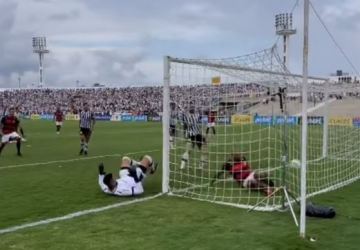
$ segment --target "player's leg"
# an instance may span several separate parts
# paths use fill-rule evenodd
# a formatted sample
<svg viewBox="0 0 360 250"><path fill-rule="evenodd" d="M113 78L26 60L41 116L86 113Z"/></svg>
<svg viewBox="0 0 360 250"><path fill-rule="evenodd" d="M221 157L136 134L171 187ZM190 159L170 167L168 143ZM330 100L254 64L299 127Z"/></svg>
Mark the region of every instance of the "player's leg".
<svg viewBox="0 0 360 250"><path fill-rule="evenodd" d="M267 173L263 172L259 172L261 173L255 173L255 177L261 182L262 182L268 186L270 187L274 187L274 183L270 178Z"/></svg>
<svg viewBox="0 0 360 250"><path fill-rule="evenodd" d="M56 133L59 134L60 134L61 126L62 126L62 122L56 122Z"/></svg>
<svg viewBox="0 0 360 250"><path fill-rule="evenodd" d="M130 157L124 156L122 161L122 166L128 167L130 172L131 176L133 176L137 183L138 182L145 178L147 173L153 174L156 172L158 164L156 163L150 155L144 155L139 162L133 159L130 159Z"/></svg>
<svg viewBox="0 0 360 250"><path fill-rule="evenodd" d="M184 138L187 139L189 135L188 134L188 128L187 130L188 127L186 123L185 124L184 122L183 127Z"/></svg>
<svg viewBox="0 0 360 250"><path fill-rule="evenodd" d="M212 127L213 135L216 135L215 124L213 124Z"/></svg>
<svg viewBox="0 0 360 250"><path fill-rule="evenodd" d="M174 145L175 141L174 142L176 128L175 125L170 125L170 132L169 130L170 136L170 148L173 149L174 149Z"/></svg>
<svg viewBox="0 0 360 250"><path fill-rule="evenodd" d="M20 127L21 141L26 142L26 140L24 130L22 127Z"/></svg>
<svg viewBox="0 0 360 250"><path fill-rule="evenodd" d="M81 156L84 152L85 136L84 134L85 130L86 129L80 128L80 153L79 153Z"/></svg>
<svg viewBox="0 0 360 250"><path fill-rule="evenodd" d="M181 161L180 169L184 169L187 165L189 161L190 151L194 148L195 142L195 136L191 135L189 139L187 140L186 145L185 151L182 156Z"/></svg>
<svg viewBox="0 0 360 250"><path fill-rule="evenodd" d="M210 124L208 122L206 130L206 135L208 135L210 127Z"/></svg>
<svg viewBox="0 0 360 250"><path fill-rule="evenodd" d="M267 196L269 196L273 194L274 188L273 189L274 183L267 177L269 176L265 173L255 173L254 171L254 180L252 183L252 187L262 192Z"/></svg>
<svg viewBox="0 0 360 250"><path fill-rule="evenodd" d="M200 134L197 134L196 137L196 144L200 153L201 154L200 159L199 167L202 168L208 164L208 160L207 155L208 152L207 147L206 140L204 136Z"/></svg>
<svg viewBox="0 0 360 250"><path fill-rule="evenodd" d="M1 142L0 147L0 156L1 154L1 153L3 150L7 143L3 142Z"/></svg>
<svg viewBox="0 0 360 250"><path fill-rule="evenodd" d="M5 134L4 135L3 134L1 138L0 151L0 155L1 153L5 147L8 142L9 142L10 136L11 135Z"/></svg>
<svg viewBox="0 0 360 250"><path fill-rule="evenodd" d="M22 156L21 151L21 140L22 142L21 137L17 137L16 140L17 155L20 156Z"/></svg>
<svg viewBox="0 0 360 250"><path fill-rule="evenodd" d="M149 172L150 174L154 174L156 172L157 168L157 164L153 159L152 157L148 155L144 155L141 160L140 162L140 166L143 167L143 170L146 169L145 173Z"/></svg>
<svg viewBox="0 0 360 250"><path fill-rule="evenodd" d="M133 160L129 157L127 156L123 156L122 158L121 167L129 167L133 164Z"/></svg>
<svg viewBox="0 0 360 250"><path fill-rule="evenodd" d="M84 150L84 154L87 155L88 153L89 144L88 146L91 136L91 130L89 129L87 129L85 135L85 139Z"/></svg>

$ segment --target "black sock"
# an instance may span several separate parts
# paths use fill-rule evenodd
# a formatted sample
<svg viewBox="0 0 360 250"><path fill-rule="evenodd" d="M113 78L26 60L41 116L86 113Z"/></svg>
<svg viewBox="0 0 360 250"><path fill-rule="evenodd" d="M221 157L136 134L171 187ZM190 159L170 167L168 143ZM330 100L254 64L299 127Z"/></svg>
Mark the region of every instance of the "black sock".
<svg viewBox="0 0 360 250"><path fill-rule="evenodd" d="M208 134L209 130L209 126L206 130L206 134Z"/></svg>
<svg viewBox="0 0 360 250"><path fill-rule="evenodd" d="M25 138L25 136L24 132L22 128L20 128L20 132L23 138L24 136Z"/></svg>
<svg viewBox="0 0 360 250"><path fill-rule="evenodd" d="M21 146L21 140L17 140L16 146L17 150L17 153L20 154L22 153L20 152Z"/></svg>
<svg viewBox="0 0 360 250"><path fill-rule="evenodd" d="M56 126L56 127L57 130L55 131L59 132L60 130L60 126Z"/></svg>

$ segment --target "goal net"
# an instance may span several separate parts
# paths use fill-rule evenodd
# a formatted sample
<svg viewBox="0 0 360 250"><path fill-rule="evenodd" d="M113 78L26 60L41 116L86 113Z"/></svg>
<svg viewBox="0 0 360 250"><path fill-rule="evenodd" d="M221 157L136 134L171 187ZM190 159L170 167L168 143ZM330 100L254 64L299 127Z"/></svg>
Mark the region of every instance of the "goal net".
<svg viewBox="0 0 360 250"><path fill-rule="evenodd" d="M165 57L164 117L164 156L163 190L174 195L235 206L260 210L274 210L284 205L285 201L281 188L286 188L292 196L292 201L298 198L300 194L301 114L300 89L302 76L290 74L283 65L275 47L235 58L213 59L184 59ZM308 140L307 181L308 195L324 192L349 183L359 177L359 161L360 141L358 128L352 126L356 113L346 118L352 120L347 125L340 122L340 115L332 119L329 111L336 103L333 99L335 92L329 98L325 98L325 79L312 78L313 86L309 93L309 101L316 100L309 110ZM235 154L240 154L245 157L249 167L255 174L255 178L261 179L262 185L252 185L251 176L238 176L234 168L223 169L225 162L235 165L234 159L229 160Z"/></svg>

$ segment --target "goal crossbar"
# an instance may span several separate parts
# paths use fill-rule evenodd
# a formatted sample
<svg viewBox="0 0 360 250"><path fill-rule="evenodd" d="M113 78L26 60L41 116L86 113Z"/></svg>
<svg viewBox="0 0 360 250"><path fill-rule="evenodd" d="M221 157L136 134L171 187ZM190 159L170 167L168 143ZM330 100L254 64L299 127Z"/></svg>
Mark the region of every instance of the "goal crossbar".
<svg viewBox="0 0 360 250"><path fill-rule="evenodd" d="M285 77L290 77L295 78L300 80L303 76L299 74L294 74L284 70L284 72L267 70L261 69L252 68L239 65L234 65L221 63L217 63L206 60L194 59L178 58L170 57L169 55L169 62L179 63L186 64L201 66L210 68L223 69L233 70L240 71L256 73L273 75ZM329 79L325 78L313 76L309 76L308 78L309 80L326 81Z"/></svg>

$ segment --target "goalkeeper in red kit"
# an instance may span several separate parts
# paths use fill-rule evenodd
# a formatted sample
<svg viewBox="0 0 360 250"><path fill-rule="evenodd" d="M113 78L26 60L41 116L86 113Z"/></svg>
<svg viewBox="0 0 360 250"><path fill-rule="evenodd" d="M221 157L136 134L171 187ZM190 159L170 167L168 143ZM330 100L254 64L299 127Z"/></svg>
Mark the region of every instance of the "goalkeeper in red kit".
<svg viewBox="0 0 360 250"><path fill-rule="evenodd" d="M272 180L268 177L266 173L257 172L251 169L250 164L246 160L245 156L241 154L235 154L223 164L221 170L217 172L212 181L212 184L223 175L226 173L230 174L236 182L238 182L242 187L263 192L267 196L271 196L274 191L274 184Z"/></svg>

